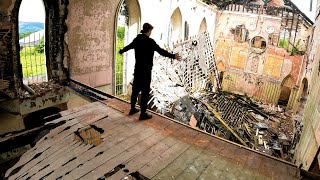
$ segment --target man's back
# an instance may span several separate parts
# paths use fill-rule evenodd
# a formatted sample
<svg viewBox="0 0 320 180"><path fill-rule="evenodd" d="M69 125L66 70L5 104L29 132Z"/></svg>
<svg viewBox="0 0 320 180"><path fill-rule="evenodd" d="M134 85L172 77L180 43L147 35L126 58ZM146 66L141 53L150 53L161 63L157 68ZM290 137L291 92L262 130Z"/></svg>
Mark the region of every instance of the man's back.
<svg viewBox="0 0 320 180"><path fill-rule="evenodd" d="M153 64L153 59L155 48L155 41L144 34L140 34L135 38L134 42L134 46L136 62L135 69L138 70L149 70L151 71Z"/></svg>

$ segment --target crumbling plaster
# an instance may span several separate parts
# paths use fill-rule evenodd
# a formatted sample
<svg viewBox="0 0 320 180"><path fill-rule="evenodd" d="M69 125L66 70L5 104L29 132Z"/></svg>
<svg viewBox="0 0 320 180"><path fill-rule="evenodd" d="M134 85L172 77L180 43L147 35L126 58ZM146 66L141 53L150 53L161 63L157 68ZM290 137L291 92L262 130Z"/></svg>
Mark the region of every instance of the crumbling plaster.
<svg viewBox="0 0 320 180"><path fill-rule="evenodd" d="M100 0L93 2L82 0L71 0L68 7L69 11L67 21L68 31L66 34L66 41L68 45L70 53L70 71L71 77L86 84L96 87L98 86L111 85L114 79L113 69L116 52L114 50L116 24L115 20L118 15L119 6L123 1L118 0L112 1ZM184 21L188 22L190 28L189 35L192 36L199 34L200 23L204 17L207 23L207 30L212 38L214 35L216 17L216 8L208 6L199 1L179 0L168 1L132 0L125 0L126 4L132 7L134 2L138 5L132 9L140 9L140 14L132 14L129 9L129 24L130 22L130 12L136 19L137 15L141 16L138 24L130 24L129 35L127 38L126 44L130 43L133 38L138 34L144 22L150 22L154 27L151 37L162 47L168 44L173 45L167 42L168 38L169 19L175 9L179 8L181 12L181 39L184 35ZM129 83L132 78L134 63L133 53L128 53L126 72L127 72L127 78L126 82Z"/></svg>
<svg viewBox="0 0 320 180"><path fill-rule="evenodd" d="M305 108L304 112L303 125L304 125L301 137L301 139L296 151L296 162L299 166L301 164L304 169L308 170L316 157L319 163L320 158L319 153L318 155L320 144L320 97L319 93L320 89L320 75L319 71L320 65L320 54L319 50L320 44L320 37L317 35L320 34L320 19L317 19L314 25L314 30L313 39L310 44L310 54L309 54L307 70L306 77L311 79L307 82L310 84L308 92L309 94Z"/></svg>
<svg viewBox="0 0 320 180"><path fill-rule="evenodd" d="M292 77L294 82L291 87L295 91L300 86L305 68L303 68L304 62L304 55L291 55L286 49L277 47L269 44L270 43L269 34L279 34L281 29L281 18L269 16L236 12L224 11L219 13L215 34L215 55L217 63L223 63L225 70L221 69L220 70L225 71L223 82L223 89L229 91L249 95L260 101L277 105L281 89L281 82L289 75ZM249 33L247 42L239 43L234 40L234 35L229 31L239 25L244 25ZM263 37L267 45L266 50L261 53L255 53L252 49L251 44L252 40L255 36L259 36ZM300 32L301 36L296 36L303 41L307 41L308 30L303 26ZM289 102L290 107L287 109L292 109L296 103L296 93L292 93Z"/></svg>

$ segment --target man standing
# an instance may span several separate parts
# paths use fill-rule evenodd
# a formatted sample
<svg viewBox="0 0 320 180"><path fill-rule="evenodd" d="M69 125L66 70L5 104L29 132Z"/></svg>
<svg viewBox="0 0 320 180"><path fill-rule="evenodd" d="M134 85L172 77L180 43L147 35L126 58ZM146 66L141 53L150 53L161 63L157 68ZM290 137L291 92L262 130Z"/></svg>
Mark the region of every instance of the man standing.
<svg viewBox="0 0 320 180"><path fill-rule="evenodd" d="M134 73L134 77L132 89L131 102L131 108L129 114L130 116L140 111L136 109L135 106L139 92L141 91L141 109L140 120L150 119L152 116L146 113L147 106L149 95L151 79L151 75L153 63L154 51L157 51L160 55L174 59L180 60L181 58L178 53L174 54L170 53L167 51L159 47L159 46L150 36L153 29L153 26L148 23L145 23L141 32L130 44L119 51L120 55L127 51L131 49L135 49L135 60L136 58Z"/></svg>

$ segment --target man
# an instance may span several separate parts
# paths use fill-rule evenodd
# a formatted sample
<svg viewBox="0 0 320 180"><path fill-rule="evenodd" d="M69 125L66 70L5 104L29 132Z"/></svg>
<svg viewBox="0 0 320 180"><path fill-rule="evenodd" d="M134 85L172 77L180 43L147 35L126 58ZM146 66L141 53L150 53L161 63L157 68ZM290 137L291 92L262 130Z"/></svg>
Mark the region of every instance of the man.
<svg viewBox="0 0 320 180"><path fill-rule="evenodd" d="M174 59L180 60L181 58L178 53L174 54L170 53L167 51L159 47L159 46L150 36L153 29L153 26L148 23L145 23L141 32L130 44L119 51L120 55L127 51L131 49L135 49L135 60L136 58L134 73L134 77L132 89L131 102L131 108L129 114L130 116L140 111L136 109L135 106L139 92L141 91L141 109L140 120L150 119L152 116L146 113L147 106L149 95L151 79L151 75L153 63L154 51L157 51L160 55Z"/></svg>

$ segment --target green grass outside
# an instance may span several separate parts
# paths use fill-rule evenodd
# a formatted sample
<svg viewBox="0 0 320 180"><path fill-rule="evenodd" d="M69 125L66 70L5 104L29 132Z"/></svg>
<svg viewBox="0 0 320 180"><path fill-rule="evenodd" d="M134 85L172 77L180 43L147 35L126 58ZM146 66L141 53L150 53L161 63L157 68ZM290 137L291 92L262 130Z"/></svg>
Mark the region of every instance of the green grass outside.
<svg viewBox="0 0 320 180"><path fill-rule="evenodd" d="M289 40L287 39L280 39L279 42L279 47L282 48L288 48L289 44Z"/></svg>
<svg viewBox="0 0 320 180"><path fill-rule="evenodd" d="M37 48L33 47L31 47L25 46L20 52L20 61L22 65L23 77L24 79L29 77L41 75L45 75L46 73L45 57L44 53L40 53L35 50Z"/></svg>
<svg viewBox="0 0 320 180"><path fill-rule="evenodd" d="M123 63L124 65L123 59L123 55L121 55L118 53L120 49L122 49L124 46L124 34L125 28L123 27L118 27L117 31L117 35L116 56L116 76L116 95L120 95L123 94Z"/></svg>

